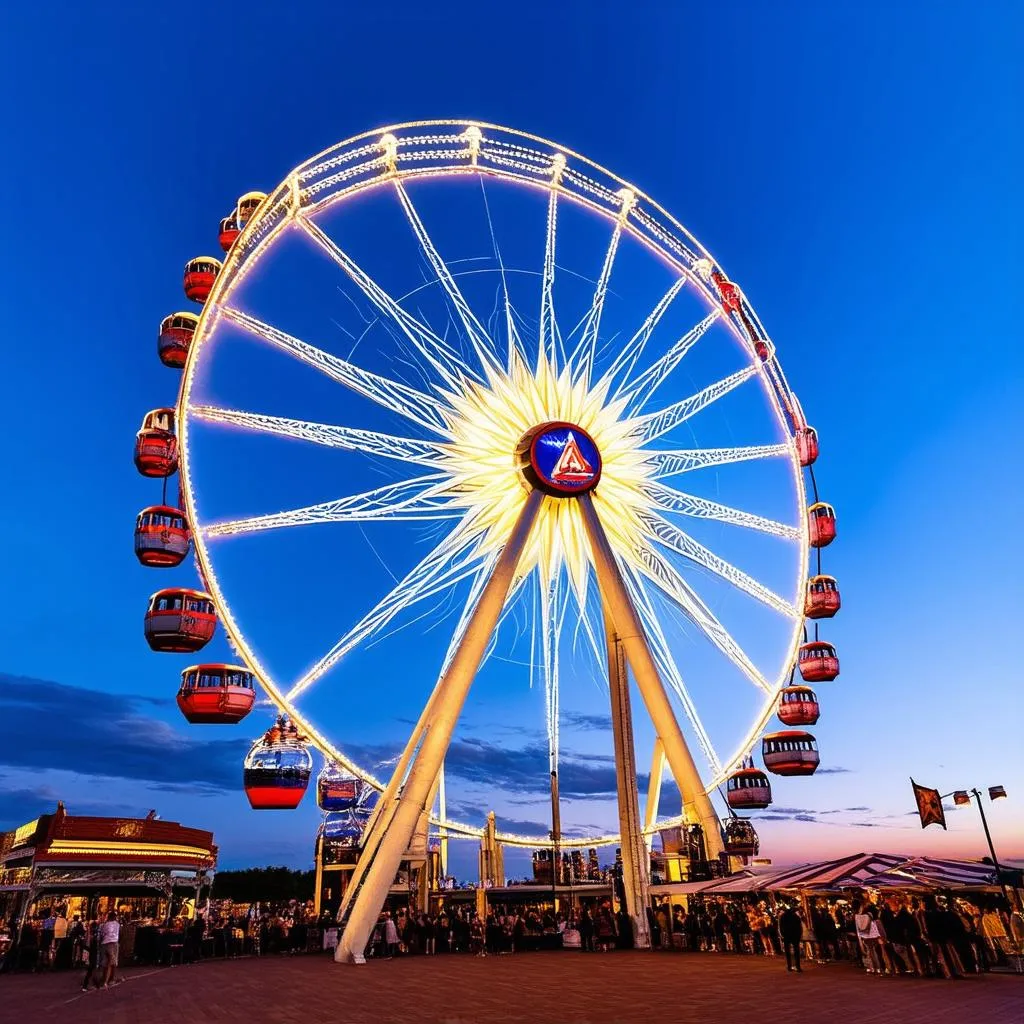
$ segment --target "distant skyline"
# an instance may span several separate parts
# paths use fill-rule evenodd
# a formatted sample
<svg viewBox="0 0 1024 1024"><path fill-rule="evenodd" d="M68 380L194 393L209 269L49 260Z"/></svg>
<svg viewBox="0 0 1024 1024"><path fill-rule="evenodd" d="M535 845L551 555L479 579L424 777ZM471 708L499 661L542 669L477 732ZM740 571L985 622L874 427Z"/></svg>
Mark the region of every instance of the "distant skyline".
<svg viewBox="0 0 1024 1024"><path fill-rule="evenodd" d="M10 154L0 173L9 202L2 264L8 295L3 411L7 606L0 622L0 703L8 728L0 749L0 830L66 803L71 813L146 814L214 830L224 868L270 863L309 866L318 816L312 791L295 814L251 813L240 788L240 759L270 718L261 707L239 728L189 729L173 705L181 659L149 653L141 634L145 598L157 587L194 579L141 570L130 551L133 516L155 493L131 468L131 440L145 410L172 401L177 377L157 362L154 335L163 315L186 306L179 279L186 258L216 250L216 224L242 191L272 187L296 164L343 137L397 120L467 115L547 136L629 177L683 221L741 284L772 334L788 377L822 439L818 483L839 514L839 538L825 556L842 589L844 608L829 629L843 661L840 679L821 686L823 770L812 780L776 780L776 804L755 818L765 854L778 864L870 849L968 858L988 855L973 806L948 814L949 833L918 827L908 777L943 791L1004 784L1009 798L986 805L1000 857L1024 860L1024 703L1015 637L1022 608L1021 478L1024 376L1017 353L1024 265L1022 78L1015 52L1024 14L1009 2L976 11L895 3L875 13L739 3L722 14L689 4L657 14L624 38L618 7L518 5L514 18L391 5L387 15L322 8L311 21L259 4L205 11L201 33L184 14L125 7L51 17L31 8L5 16L11 46L0 79L18 103L9 111ZM463 804L501 779L505 828L547 828L543 785L547 748L538 694L489 689L469 714L448 763ZM613 780L605 694L595 692L592 704L572 708L562 769L569 818L607 828ZM411 703L392 707L368 686L353 694L344 747L381 772L410 729ZM273 578L269 567L245 570L245 553L234 568L256 598ZM456 871L471 876L476 852L463 844ZM231 656L222 635L208 650L210 661ZM275 657L309 659L283 642Z"/></svg>

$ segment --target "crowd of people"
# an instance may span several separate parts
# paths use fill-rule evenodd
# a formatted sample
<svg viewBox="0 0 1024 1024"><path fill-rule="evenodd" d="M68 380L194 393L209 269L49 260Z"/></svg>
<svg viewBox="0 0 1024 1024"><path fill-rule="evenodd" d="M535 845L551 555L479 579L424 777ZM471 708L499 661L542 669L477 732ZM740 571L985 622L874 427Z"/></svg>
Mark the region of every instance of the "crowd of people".
<svg viewBox="0 0 1024 1024"><path fill-rule="evenodd" d="M1024 918L1019 911L1008 912L995 901L977 903L955 898L894 893L875 902L867 898L850 902L822 899L785 902L774 907L767 900L703 900L691 897L688 908L663 902L651 914L652 946L662 949L774 956L785 953L787 969L801 971L801 958L823 963L845 960L858 961L869 974L894 976L900 974L952 978L1018 962L1024 952Z"/></svg>
<svg viewBox="0 0 1024 1024"><path fill-rule="evenodd" d="M633 923L627 914L614 912L608 899L591 906L584 905L567 915L539 907L499 908L483 917L472 910L454 909L433 914L413 913L403 908L382 912L368 945L367 954L374 957L467 953L482 956L560 948L580 949L586 952L608 951L613 948L633 948Z"/></svg>
<svg viewBox="0 0 1024 1024"><path fill-rule="evenodd" d="M787 969L800 972L807 959L823 964L849 960L875 976L913 975L954 978L1021 961L1024 956L1024 918L1019 911L1007 912L999 901L893 893L876 899L788 899L778 903L752 894L729 899L692 896L685 903L657 902L647 913L651 944L654 950L777 957L784 954ZM117 985L119 963L165 965L193 963L204 958L293 954L334 949L339 931L327 913L315 921L311 904L292 902L283 906L215 907L204 914L161 921L109 912L85 921L54 905L18 926L1 924L0 971L82 970L82 991ZM447 954L493 956L548 949L569 949L591 954L635 947L633 920L607 898L575 905L564 914L543 906L495 907L484 917L469 907L448 906L430 914L403 908L382 912L367 947L366 955L379 958Z"/></svg>

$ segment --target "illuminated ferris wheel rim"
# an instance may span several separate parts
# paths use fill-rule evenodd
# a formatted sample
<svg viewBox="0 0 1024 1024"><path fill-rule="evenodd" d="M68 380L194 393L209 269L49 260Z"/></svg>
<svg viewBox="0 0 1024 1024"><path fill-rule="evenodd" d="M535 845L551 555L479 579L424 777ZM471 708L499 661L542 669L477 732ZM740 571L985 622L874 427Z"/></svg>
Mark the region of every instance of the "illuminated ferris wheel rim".
<svg viewBox="0 0 1024 1024"><path fill-rule="evenodd" d="M526 186L547 195L551 204L564 198L587 208L613 223L681 275L680 282L696 288L712 311L722 306L708 279L708 269L720 266L682 225L642 191L585 157L533 135L482 122L460 121L425 121L394 125L361 134L326 150L295 168L267 198L245 226L229 253L200 316L187 359L177 406L181 489L200 572L234 647L241 653L278 709L289 714L322 754L381 791L385 783L351 760L324 736L264 668L234 618L214 570L192 480L188 430L195 407L191 397L201 351L213 333L233 291L289 225L298 222L307 229L315 215L338 203L389 184L443 177L484 176ZM792 435L805 424L798 400L789 389L772 345L765 359L754 363L762 390L788 444L797 509L806 507L803 475ZM776 709L780 691L787 684L803 632L803 618L795 617L786 660L745 740L705 788L710 794L750 751ZM798 602L808 575L809 550L806 521L801 519L794 605ZM550 836L525 836L499 833L497 839L510 846L532 847L551 846ZM434 824L457 836L480 837L484 829L452 820L432 818ZM747 354L754 357L753 342L732 314L720 317ZM563 849L617 843L618 835L562 838ZM763 339L769 337L745 298L743 310ZM681 822L681 816L656 823L659 828Z"/></svg>

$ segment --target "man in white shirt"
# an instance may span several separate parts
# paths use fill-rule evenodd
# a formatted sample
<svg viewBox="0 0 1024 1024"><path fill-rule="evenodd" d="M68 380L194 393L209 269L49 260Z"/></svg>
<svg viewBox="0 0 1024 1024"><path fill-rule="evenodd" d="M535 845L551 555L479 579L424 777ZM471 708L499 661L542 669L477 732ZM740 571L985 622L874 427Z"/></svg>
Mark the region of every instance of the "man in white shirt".
<svg viewBox="0 0 1024 1024"><path fill-rule="evenodd" d="M99 939L100 951L100 964L102 971L101 989L108 986L113 982L114 971L118 963L118 956L120 932L120 926L116 912L110 912L107 920L100 925Z"/></svg>

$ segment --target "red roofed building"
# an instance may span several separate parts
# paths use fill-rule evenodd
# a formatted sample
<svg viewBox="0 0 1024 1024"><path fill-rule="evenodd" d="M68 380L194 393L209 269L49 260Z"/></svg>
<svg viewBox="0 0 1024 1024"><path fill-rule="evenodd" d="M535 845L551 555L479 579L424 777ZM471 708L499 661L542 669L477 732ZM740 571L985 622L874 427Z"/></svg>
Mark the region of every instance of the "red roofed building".
<svg viewBox="0 0 1024 1024"><path fill-rule="evenodd" d="M147 818L116 818L69 815L61 802L54 813L45 815L10 832L0 834L0 917L32 915L35 904L58 904L85 917L128 903L141 916L166 917L175 890L182 889L194 898L212 878L218 852L210 832L158 819L153 811Z"/></svg>

